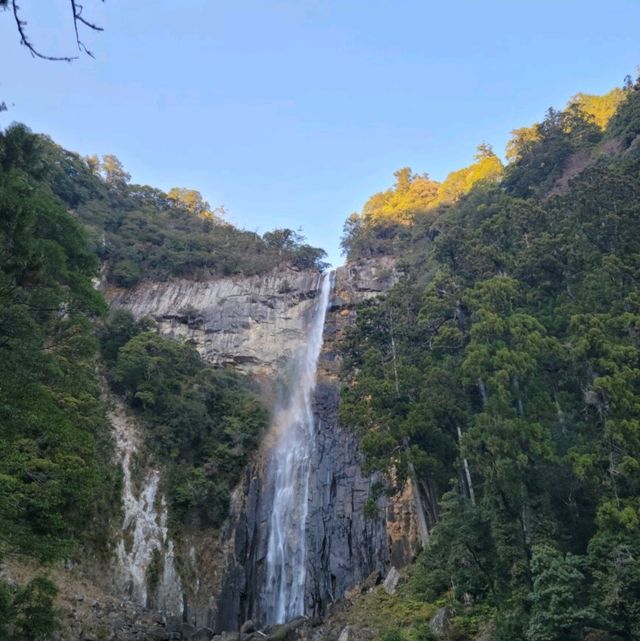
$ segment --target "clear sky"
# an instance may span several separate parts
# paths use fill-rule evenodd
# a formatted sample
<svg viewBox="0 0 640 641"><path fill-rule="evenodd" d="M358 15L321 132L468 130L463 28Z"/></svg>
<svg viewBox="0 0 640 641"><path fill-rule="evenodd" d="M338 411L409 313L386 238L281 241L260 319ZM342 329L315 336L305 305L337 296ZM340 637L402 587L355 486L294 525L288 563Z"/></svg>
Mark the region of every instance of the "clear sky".
<svg viewBox="0 0 640 641"><path fill-rule="evenodd" d="M80 154L116 153L135 181L165 189L180 186L199 189L212 205L225 205L234 224L261 232L277 227L302 228L310 243L325 247L335 265L341 262L338 245L344 219L373 193L391 185L393 170L408 165L437 179L471 162L476 145L485 140L501 154L511 129L540 120L548 106L562 107L575 92L602 93L618 84L640 64L640 0L384 0L105 0L83 0L86 16L105 28L102 34L85 34L84 40L97 56L69 63L37 61L20 45L11 12L0 13L0 96L11 108L0 116L0 127L16 119ZM19 0L34 44L50 55L74 54L74 45L68 0Z"/></svg>

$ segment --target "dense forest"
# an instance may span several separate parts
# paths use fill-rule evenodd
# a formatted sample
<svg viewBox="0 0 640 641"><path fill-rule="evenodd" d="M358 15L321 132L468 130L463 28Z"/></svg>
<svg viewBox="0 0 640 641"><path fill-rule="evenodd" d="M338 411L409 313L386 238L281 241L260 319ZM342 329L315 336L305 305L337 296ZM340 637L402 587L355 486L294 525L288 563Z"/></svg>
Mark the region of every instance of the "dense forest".
<svg viewBox="0 0 640 641"><path fill-rule="evenodd" d="M475 164L439 184L401 169L394 187L373 197L346 225L343 245L351 260L385 253L395 256L405 277L384 299L363 304L343 346L342 422L358 431L369 469L385 474L377 494L392 493L410 476L416 481L427 522L426 543L410 576L411 597L449 605L456 614L449 632L450 639L471 639L482 627L499 641L621 640L640 639L640 252L640 81L601 97L577 95L562 112L550 109L541 123L514 132L505 168L486 146L480 147ZM391 630L389 639L429 639L429 629ZM369 509L376 510L376 494L370 496Z"/></svg>

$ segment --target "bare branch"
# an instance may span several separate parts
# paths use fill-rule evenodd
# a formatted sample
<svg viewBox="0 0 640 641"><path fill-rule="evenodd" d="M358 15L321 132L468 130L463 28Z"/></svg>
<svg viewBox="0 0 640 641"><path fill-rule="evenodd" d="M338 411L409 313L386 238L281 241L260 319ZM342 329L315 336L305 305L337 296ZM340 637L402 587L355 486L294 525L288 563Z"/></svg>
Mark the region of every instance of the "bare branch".
<svg viewBox="0 0 640 641"><path fill-rule="evenodd" d="M20 19L18 11L20 10L16 0L11 0L13 13L17 27L21 40L21 44L27 47L32 56L51 61L65 61L69 62L77 58L77 56L71 57L66 56L60 57L50 56L40 53L31 43L27 37L24 29L27 23Z"/></svg>
<svg viewBox="0 0 640 641"><path fill-rule="evenodd" d="M28 23L19 17L19 6L16 0L11 0L11 4L15 20L22 44L29 50L32 56L51 61L65 61L69 62L78 58L80 56L50 56L42 53L36 49L27 36L25 28ZM80 39L79 24L83 25L93 31L100 32L104 29L82 17L83 5L76 0L70 0L72 11L76 43L79 51L95 59L94 55ZM0 6L7 5L7 0L0 0Z"/></svg>
<svg viewBox="0 0 640 641"><path fill-rule="evenodd" d="M79 49L91 57L95 58L94 54L86 47L79 37L78 23L80 23L95 31L103 31L103 28L99 27L93 23L88 21L82 17L83 5L79 4L76 0L70 0L73 13L74 25L77 45Z"/></svg>

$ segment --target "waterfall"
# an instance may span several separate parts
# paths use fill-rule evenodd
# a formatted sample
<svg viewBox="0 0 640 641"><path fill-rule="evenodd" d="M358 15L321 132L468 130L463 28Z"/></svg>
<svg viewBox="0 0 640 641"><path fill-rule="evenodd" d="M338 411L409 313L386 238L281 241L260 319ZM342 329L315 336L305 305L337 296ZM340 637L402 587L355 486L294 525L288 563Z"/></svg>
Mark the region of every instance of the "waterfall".
<svg viewBox="0 0 640 641"><path fill-rule="evenodd" d="M305 346L295 359L289 392L285 401L274 413L272 432L274 439L270 461L270 474L273 485L273 502L270 518L266 560L266 584L262 594L264 623L280 623L304 614L305 587L307 568L307 548L306 525L308 512L310 461L314 445L315 429L312 402L316 381L317 362L322 348L324 323L333 280L333 273L321 275L320 295L315 307Z"/></svg>

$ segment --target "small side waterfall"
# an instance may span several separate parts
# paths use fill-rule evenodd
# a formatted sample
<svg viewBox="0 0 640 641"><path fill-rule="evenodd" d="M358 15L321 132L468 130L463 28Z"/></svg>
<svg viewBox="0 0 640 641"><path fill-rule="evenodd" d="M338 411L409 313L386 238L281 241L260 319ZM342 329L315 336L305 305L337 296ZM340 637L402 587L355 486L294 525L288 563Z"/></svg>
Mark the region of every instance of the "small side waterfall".
<svg viewBox="0 0 640 641"><path fill-rule="evenodd" d="M273 488L273 503L270 518L266 560L266 584L262 593L262 607L265 623L280 623L305 613L305 589L307 570L307 545L306 524L308 515L310 463L314 445L315 428L312 404L313 393L315 388L317 363L322 347L325 316L332 287L333 273L321 275L320 295L316 304L305 347L295 360L289 393L285 402L275 411L272 429L274 441L269 462Z"/></svg>

